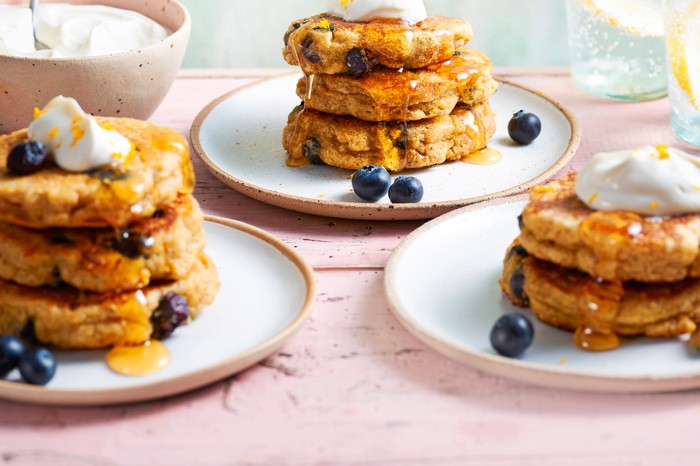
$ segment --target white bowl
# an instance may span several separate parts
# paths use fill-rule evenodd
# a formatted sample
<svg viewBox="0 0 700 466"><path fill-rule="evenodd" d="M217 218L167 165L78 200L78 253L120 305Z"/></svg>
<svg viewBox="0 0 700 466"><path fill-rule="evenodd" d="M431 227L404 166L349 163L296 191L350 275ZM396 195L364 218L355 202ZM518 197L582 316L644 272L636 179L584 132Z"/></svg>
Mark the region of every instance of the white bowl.
<svg viewBox="0 0 700 466"><path fill-rule="evenodd" d="M101 116L131 117L144 120L150 117L165 97L180 67L188 44L191 28L190 15L184 6L175 0L69 0L73 4L99 4L136 11L154 20L174 32L163 41L138 49L109 55L72 58L38 58L18 57L0 54L0 134L27 127L31 121L34 107L41 108L52 98L58 95L74 97L87 112ZM44 3L66 3L66 0L43 0ZM28 2L15 0L8 3L28 5Z"/></svg>

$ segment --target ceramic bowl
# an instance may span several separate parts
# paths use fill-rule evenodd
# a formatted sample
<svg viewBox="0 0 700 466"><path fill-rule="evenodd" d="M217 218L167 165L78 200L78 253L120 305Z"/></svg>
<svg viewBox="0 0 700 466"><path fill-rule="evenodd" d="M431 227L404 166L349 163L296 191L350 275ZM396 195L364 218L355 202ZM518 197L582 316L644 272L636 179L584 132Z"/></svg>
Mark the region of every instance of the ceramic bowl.
<svg viewBox="0 0 700 466"><path fill-rule="evenodd" d="M136 11L156 21L173 32L169 37L158 43L134 50L102 56L71 58L36 58L18 57L0 54L0 134L27 127L31 121L34 107L41 108L52 98L58 95L74 97L86 111L95 115L148 119L163 100L172 84L185 54L191 30L191 18L186 8L175 0L68 0L74 4L99 4ZM45 3L66 3L66 0L41 0ZM27 1L11 1L6 3L29 5Z"/></svg>

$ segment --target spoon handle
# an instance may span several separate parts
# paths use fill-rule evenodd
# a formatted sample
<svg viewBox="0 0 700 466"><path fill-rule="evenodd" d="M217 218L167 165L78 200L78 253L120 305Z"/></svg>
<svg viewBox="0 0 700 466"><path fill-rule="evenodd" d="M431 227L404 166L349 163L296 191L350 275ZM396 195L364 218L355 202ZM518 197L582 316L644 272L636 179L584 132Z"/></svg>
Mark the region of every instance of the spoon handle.
<svg viewBox="0 0 700 466"><path fill-rule="evenodd" d="M39 0L30 0L30 8L32 11L32 18L34 30L36 30L38 14L37 15L37 10L39 2Z"/></svg>

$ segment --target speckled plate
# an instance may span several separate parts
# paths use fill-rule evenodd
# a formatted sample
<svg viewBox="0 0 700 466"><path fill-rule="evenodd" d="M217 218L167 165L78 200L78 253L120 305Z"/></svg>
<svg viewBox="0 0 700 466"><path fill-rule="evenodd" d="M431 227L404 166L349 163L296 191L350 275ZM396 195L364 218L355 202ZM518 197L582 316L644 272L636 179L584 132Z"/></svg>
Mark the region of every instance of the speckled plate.
<svg viewBox="0 0 700 466"><path fill-rule="evenodd" d="M682 338L654 339L645 338L625 339L620 348L609 352L595 353L580 350L572 343L572 334L540 323L529 310L519 310L529 316L535 328L535 337L532 345L520 359L511 359L500 356L492 349L489 340L490 330L499 316L516 309L502 294L497 282L502 272L502 261L507 247L519 233L516 217L523 211L526 200L524 195L505 200L498 200L461 209L429 222L410 235L393 253L386 268L385 289L391 309L408 330L425 343L450 358L489 373L541 386L590 391L623 392L655 392L685 390L700 387L700 353Z"/></svg>
<svg viewBox="0 0 700 466"><path fill-rule="evenodd" d="M163 371L149 376L129 377L113 373L104 362L106 351L54 351L59 365L54 379L45 387L37 387L18 382L19 372L14 370L7 381L0 380L0 398L47 405L95 405L125 403L159 398L187 391L220 380L255 364L276 351L297 330L308 315L315 296L315 283L312 269L298 254L280 240L263 231L240 222L208 216L205 228L208 239L207 252L216 264L221 282L221 288L214 303L202 312L199 318L189 325L179 329L165 342L173 360Z"/></svg>
<svg viewBox="0 0 700 466"><path fill-rule="evenodd" d="M260 81L238 89L213 101L199 113L191 130L191 140L195 151L214 175L233 188L253 198L278 206L306 213L354 219L398 220L432 218L459 207L486 200L520 193L551 177L571 159L580 141L580 130L575 118L563 106L542 94L501 80L499 91L489 100L497 115L498 129L489 146L501 152L504 160L495 165L483 166L454 162L410 172L421 180L426 190L422 203L393 205L386 198L377 203L362 202L351 191L350 172L326 166L308 165L297 169L285 166L286 154L280 143L289 112L300 102L294 91L300 74L294 73ZM542 135L528 147L516 146L507 135L507 124L512 115L521 108L539 115L543 125Z"/></svg>

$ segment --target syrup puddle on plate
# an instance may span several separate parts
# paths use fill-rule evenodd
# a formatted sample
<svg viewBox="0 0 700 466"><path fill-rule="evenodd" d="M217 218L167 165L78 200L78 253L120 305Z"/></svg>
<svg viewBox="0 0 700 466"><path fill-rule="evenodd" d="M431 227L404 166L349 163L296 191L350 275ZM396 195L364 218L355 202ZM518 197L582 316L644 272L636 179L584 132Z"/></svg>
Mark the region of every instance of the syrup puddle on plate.
<svg viewBox="0 0 700 466"><path fill-rule="evenodd" d="M501 152L496 149L488 147L485 148L465 156L460 159L463 162L471 164L482 165L492 165L496 164L501 161L502 157Z"/></svg>
<svg viewBox="0 0 700 466"><path fill-rule="evenodd" d="M115 346L106 354L106 363L111 370L121 375L134 376L142 376L152 374L158 372L166 367L171 362L170 354L167 348L162 342L155 340L151 340L141 345L133 346Z"/></svg>

